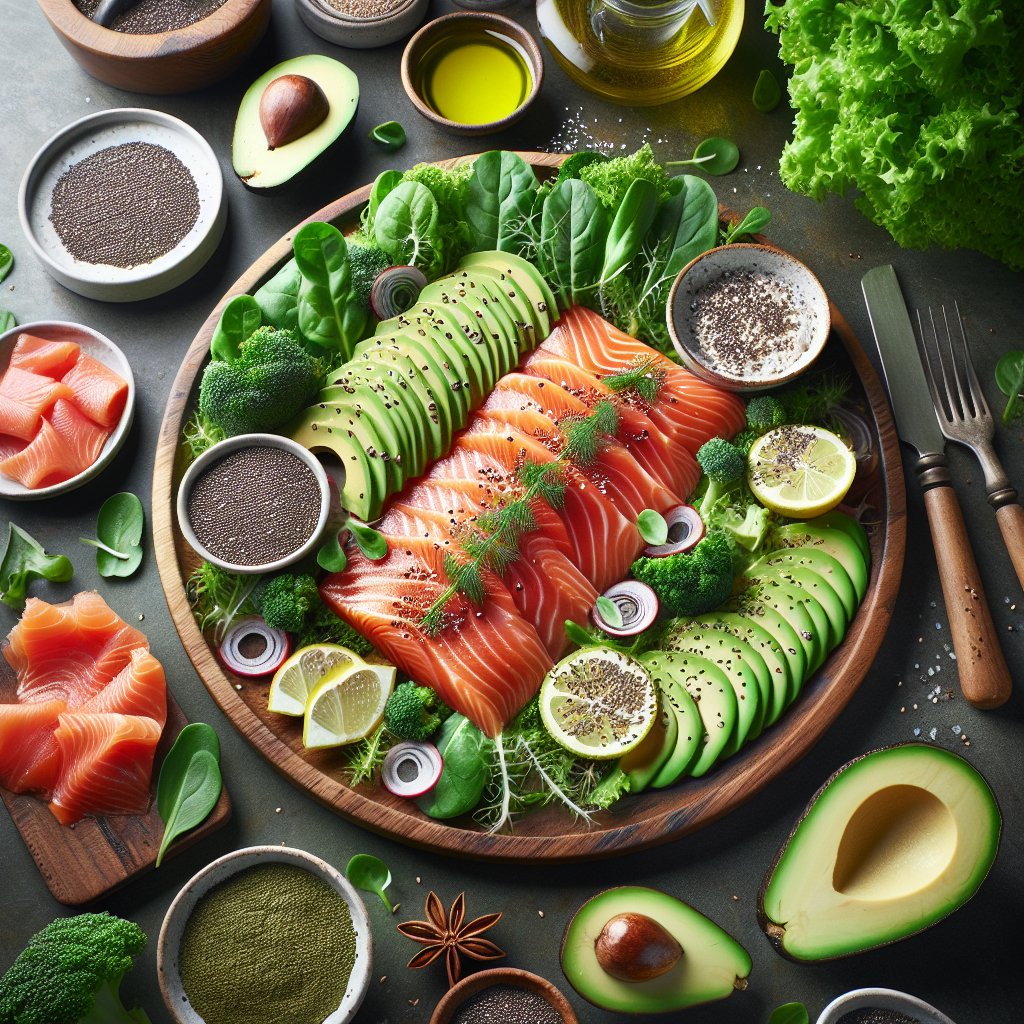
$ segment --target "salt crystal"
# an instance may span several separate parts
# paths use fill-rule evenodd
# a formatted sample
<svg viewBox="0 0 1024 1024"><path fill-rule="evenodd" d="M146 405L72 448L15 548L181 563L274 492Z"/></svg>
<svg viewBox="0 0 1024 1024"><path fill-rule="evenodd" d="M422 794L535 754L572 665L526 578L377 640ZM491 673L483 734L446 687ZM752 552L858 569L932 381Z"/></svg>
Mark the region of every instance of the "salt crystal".
<svg viewBox="0 0 1024 1024"><path fill-rule="evenodd" d="M954 725L950 728L954 735L960 735L962 730L961 726L957 725Z"/></svg>
<svg viewBox="0 0 1024 1024"><path fill-rule="evenodd" d="M935 740L937 736L937 727L932 727L929 733L929 737L931 740Z"/></svg>
<svg viewBox="0 0 1024 1024"><path fill-rule="evenodd" d="M921 732L920 728L915 727L913 730L913 735L916 737L920 736Z"/></svg>

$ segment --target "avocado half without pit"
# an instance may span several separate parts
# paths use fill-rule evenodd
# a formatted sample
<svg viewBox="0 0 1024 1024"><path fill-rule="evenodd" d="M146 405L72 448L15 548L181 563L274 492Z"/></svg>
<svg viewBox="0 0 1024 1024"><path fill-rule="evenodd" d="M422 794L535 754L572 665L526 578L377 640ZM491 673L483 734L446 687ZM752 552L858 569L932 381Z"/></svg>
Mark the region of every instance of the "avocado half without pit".
<svg viewBox="0 0 1024 1024"><path fill-rule="evenodd" d="M357 76L344 64L323 55L311 54L291 59L273 67L254 82L243 97L236 120L232 145L233 170L248 188L258 191L273 191L294 179L316 159L336 143L355 116L359 98L359 86Z"/></svg>
<svg viewBox="0 0 1024 1024"><path fill-rule="evenodd" d="M813 797L767 875L760 894L758 912L761 926L778 952L799 962L835 959L889 944L926 929L959 908L977 891L996 857L1001 829L1000 812L988 783L969 763L949 751L920 743L909 743L870 752L840 768Z"/></svg>
<svg viewBox="0 0 1024 1024"><path fill-rule="evenodd" d="M745 987L752 961L744 949L721 928L687 904L663 892L645 887L625 886L602 891L581 907L569 922L562 940L561 965L567 980L582 997L597 1006L617 1013L646 1014L672 1012L723 998Z"/></svg>

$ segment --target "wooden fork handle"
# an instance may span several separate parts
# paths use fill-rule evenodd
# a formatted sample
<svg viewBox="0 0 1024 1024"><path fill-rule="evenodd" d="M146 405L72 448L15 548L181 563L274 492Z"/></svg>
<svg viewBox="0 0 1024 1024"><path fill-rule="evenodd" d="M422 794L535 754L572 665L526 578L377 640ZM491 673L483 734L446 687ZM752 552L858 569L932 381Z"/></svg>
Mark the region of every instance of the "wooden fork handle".
<svg viewBox="0 0 1024 1024"><path fill-rule="evenodd" d="M996 510L996 520L1019 581L1024 588L1024 508L1019 503L1013 502L999 506Z"/></svg>
<svg viewBox="0 0 1024 1024"><path fill-rule="evenodd" d="M957 497L949 483L929 486L923 493L957 663L961 689L965 697L976 707L990 709L999 707L1011 696L1012 680L998 640Z"/></svg>

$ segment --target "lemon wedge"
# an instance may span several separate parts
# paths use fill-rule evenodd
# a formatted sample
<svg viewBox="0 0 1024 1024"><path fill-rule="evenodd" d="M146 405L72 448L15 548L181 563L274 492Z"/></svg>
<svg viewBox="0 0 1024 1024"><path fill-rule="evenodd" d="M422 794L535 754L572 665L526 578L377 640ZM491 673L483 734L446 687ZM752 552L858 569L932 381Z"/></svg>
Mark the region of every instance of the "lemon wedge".
<svg viewBox="0 0 1024 1024"><path fill-rule="evenodd" d="M334 668L326 674L311 694L305 710L303 733L303 745L310 749L333 747L358 741L370 733L382 719L385 705L394 685L396 668L390 665L360 663Z"/></svg>
<svg viewBox="0 0 1024 1024"><path fill-rule="evenodd" d="M304 646L291 655L276 672L270 686L268 697L268 709L277 713L294 716L303 716L311 693L330 670L363 663L363 659L347 648L330 642Z"/></svg>

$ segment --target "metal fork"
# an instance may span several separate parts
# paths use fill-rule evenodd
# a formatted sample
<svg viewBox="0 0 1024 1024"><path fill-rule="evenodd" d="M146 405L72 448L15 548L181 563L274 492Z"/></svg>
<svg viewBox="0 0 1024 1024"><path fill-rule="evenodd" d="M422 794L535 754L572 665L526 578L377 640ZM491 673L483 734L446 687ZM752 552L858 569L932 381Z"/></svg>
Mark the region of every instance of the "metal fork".
<svg viewBox="0 0 1024 1024"><path fill-rule="evenodd" d="M963 323L958 306L954 303L955 316L959 330L959 340L955 342L945 305L940 308L940 318L945 337L941 338L935 312L929 307L926 321L917 310L919 334L918 343L939 425L945 437L972 450L981 465L989 502L996 511L996 519L1019 581L1024 588L1024 507L1017 503L1017 492L1011 485L993 447L994 422L971 359Z"/></svg>

